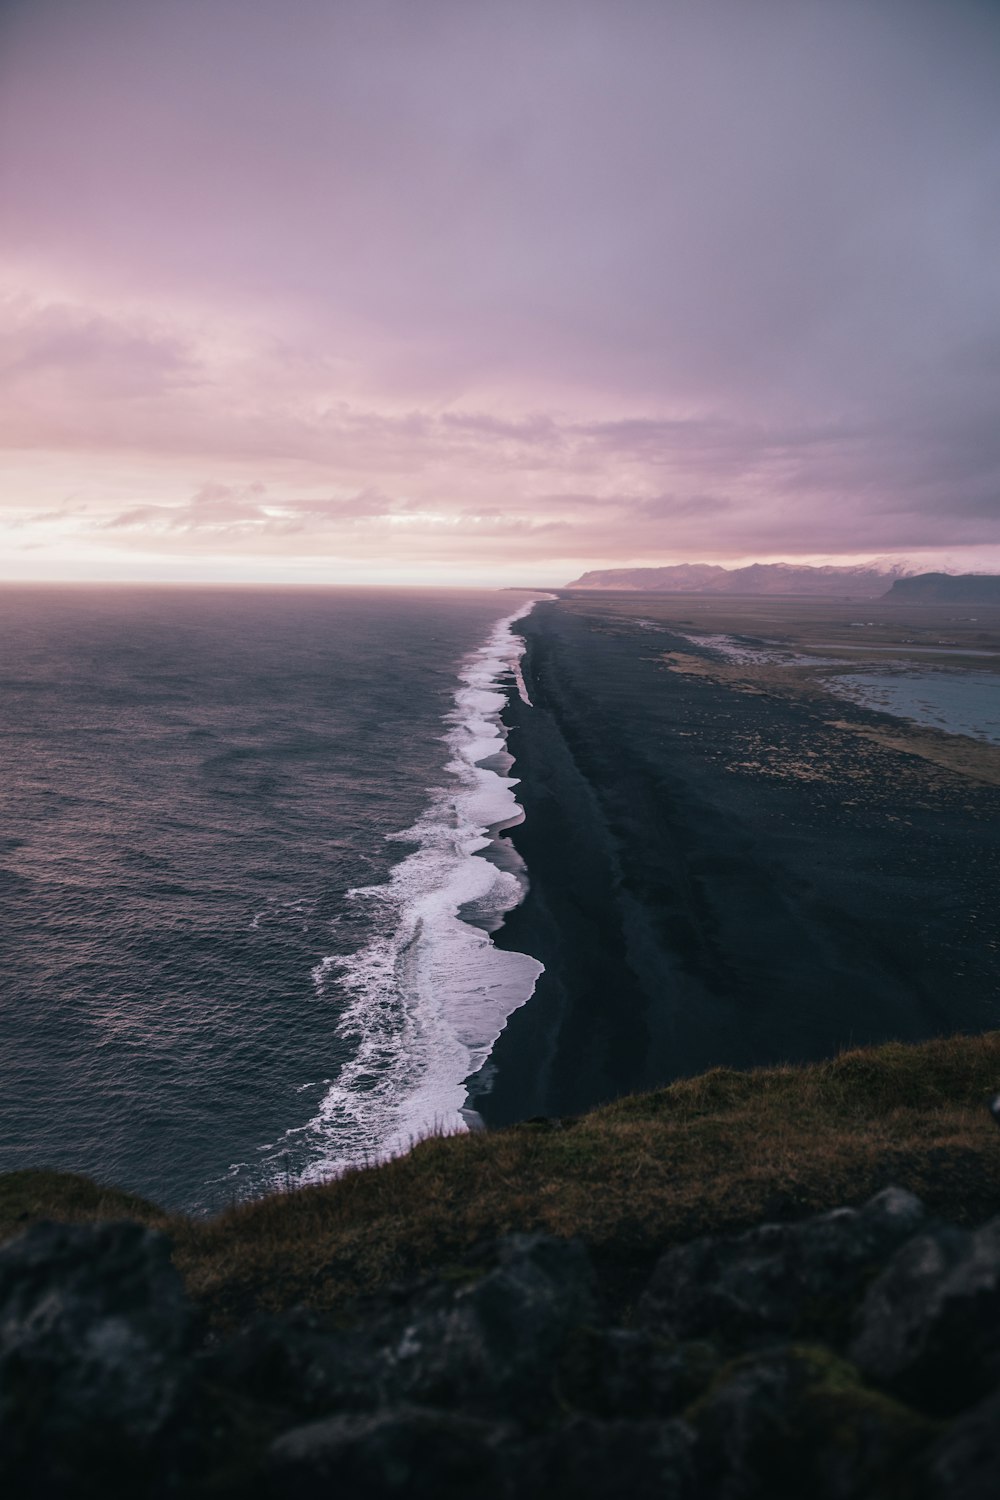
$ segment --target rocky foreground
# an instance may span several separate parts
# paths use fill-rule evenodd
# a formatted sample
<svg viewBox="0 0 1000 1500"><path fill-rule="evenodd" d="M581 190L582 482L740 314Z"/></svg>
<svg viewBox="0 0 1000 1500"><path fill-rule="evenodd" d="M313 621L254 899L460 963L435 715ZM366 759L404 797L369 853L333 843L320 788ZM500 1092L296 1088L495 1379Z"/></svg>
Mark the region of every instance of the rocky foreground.
<svg viewBox="0 0 1000 1500"><path fill-rule="evenodd" d="M994 1500L1000 1469L1000 1217L972 1230L935 1221L912 1192L889 1187L862 1206L674 1245L628 1296L609 1296L581 1243L540 1233L510 1235L484 1245L457 1271L377 1294L345 1319L304 1311L255 1316L231 1333L212 1332L185 1293L166 1235L135 1223L35 1224L0 1250L0 1483L10 1496L456 1497L497 1500L560 1496L714 1500L785 1496Z"/></svg>

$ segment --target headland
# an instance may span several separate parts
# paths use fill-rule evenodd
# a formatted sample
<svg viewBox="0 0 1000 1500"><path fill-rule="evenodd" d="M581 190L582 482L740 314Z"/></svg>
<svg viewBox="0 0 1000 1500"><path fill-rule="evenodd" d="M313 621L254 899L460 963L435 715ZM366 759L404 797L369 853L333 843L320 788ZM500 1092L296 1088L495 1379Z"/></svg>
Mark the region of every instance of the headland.
<svg viewBox="0 0 1000 1500"><path fill-rule="evenodd" d="M722 1069L578 1118L424 1140L403 1158L241 1206L207 1221L167 1214L133 1196L53 1171L0 1176L1 1477L12 1495L273 1500L334 1494L425 1500L546 1500L556 1493L592 1500L813 1494L822 1500L982 1500L996 1488L1000 1304L1000 1155L988 1105L1000 1065L1000 1034L849 1053L815 1067L742 1073Z"/></svg>

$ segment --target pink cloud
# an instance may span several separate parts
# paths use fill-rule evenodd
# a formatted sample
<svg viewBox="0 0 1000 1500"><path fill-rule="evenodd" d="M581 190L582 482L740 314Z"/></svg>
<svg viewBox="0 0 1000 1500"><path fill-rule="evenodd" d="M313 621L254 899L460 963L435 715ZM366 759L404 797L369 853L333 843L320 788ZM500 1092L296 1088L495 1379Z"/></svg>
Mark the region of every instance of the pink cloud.
<svg viewBox="0 0 1000 1500"><path fill-rule="evenodd" d="M0 311L0 442L17 477L5 487L0 519L88 547L285 557L382 557L391 568L477 564L485 552L514 572L526 557L543 566L994 544L1000 540L1000 272L995 181L1000 145L995 89L1000 16L973 0L793 8L777 0L708 0L700 6L479 4L226 0L159 6L139 0L34 0L0 14L0 170L11 294Z"/></svg>

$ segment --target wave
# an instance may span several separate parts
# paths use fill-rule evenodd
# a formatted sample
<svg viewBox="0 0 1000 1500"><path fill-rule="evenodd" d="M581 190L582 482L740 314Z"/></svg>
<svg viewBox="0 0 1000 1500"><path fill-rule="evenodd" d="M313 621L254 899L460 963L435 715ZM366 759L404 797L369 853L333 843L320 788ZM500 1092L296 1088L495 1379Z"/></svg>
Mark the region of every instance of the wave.
<svg viewBox="0 0 1000 1500"><path fill-rule="evenodd" d="M299 1183L311 1182L400 1153L431 1132L467 1130L477 1119L467 1107L465 1079L481 1067L512 1012L529 1000L543 965L528 955L496 949L489 935L523 898L527 874L511 843L498 835L523 820L500 714L506 702L502 679L511 678L527 703L520 665L525 643L510 628L538 602L534 598L496 624L486 642L464 661L447 725L449 783L434 794L416 825L389 837L418 846L396 866L385 884L351 890L349 900L364 904L376 935L353 955L325 957L311 975L318 998L344 1006L335 1037L351 1058L327 1086L315 1115L266 1152L273 1168L294 1152Z"/></svg>

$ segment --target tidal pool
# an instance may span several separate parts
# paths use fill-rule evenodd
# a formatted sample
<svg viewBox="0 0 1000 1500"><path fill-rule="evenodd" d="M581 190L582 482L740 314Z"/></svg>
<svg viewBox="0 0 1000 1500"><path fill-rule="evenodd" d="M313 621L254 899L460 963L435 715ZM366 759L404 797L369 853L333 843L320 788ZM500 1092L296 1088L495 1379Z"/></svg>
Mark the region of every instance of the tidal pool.
<svg viewBox="0 0 1000 1500"><path fill-rule="evenodd" d="M950 733L964 735L1000 745L1000 674L982 671L911 671L902 670L846 674L828 680L831 690L865 707Z"/></svg>

